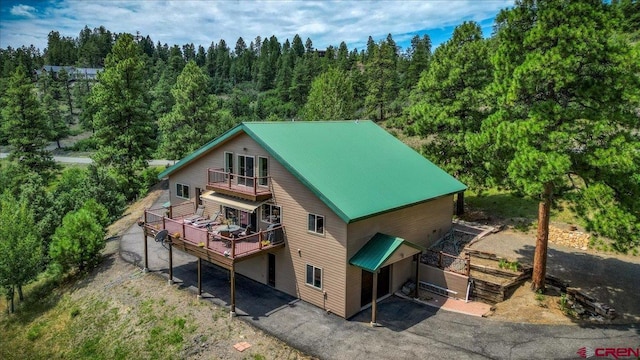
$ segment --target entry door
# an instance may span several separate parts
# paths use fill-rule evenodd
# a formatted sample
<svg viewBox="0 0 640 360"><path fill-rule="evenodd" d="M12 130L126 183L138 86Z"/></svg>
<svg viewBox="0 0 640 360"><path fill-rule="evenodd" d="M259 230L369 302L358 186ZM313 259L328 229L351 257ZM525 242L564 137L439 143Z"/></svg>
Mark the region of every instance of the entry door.
<svg viewBox="0 0 640 360"><path fill-rule="evenodd" d="M274 287L275 287L275 255L270 253L268 255L268 285Z"/></svg>
<svg viewBox="0 0 640 360"><path fill-rule="evenodd" d="M255 179L253 179L254 175L254 158L252 157L239 155L238 157L239 175L238 180L238 184L253 187Z"/></svg>
<svg viewBox="0 0 640 360"><path fill-rule="evenodd" d="M373 273L362 269L362 277L361 300L361 307L365 306L371 302L373 291Z"/></svg>
<svg viewBox="0 0 640 360"><path fill-rule="evenodd" d="M362 269L362 278L361 301L361 307L371 303L373 292L373 273ZM389 265L379 269L377 287L377 297L378 299L390 293L390 265Z"/></svg>

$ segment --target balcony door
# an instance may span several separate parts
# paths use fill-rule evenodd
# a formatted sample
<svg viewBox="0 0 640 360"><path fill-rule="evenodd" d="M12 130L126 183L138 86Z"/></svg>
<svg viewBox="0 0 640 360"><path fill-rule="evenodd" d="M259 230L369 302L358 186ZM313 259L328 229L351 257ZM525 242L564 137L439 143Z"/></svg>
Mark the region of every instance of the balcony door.
<svg viewBox="0 0 640 360"><path fill-rule="evenodd" d="M254 186L254 157L241 155L238 155L238 184L247 186L252 187Z"/></svg>

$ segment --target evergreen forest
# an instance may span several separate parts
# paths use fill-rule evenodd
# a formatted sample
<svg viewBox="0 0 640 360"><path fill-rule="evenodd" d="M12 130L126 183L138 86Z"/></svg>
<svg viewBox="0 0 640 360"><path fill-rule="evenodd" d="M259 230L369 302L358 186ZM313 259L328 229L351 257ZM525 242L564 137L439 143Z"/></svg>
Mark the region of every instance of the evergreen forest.
<svg viewBox="0 0 640 360"><path fill-rule="evenodd" d="M546 244L550 209L563 200L584 221L589 232L611 239L615 250L625 252L640 246L640 0L517 0L512 8L502 10L496 17L492 36L485 37L478 23L467 21L456 27L450 39L433 49L429 35L415 36L406 49L399 48L391 34L380 40L369 37L365 48L355 49L335 38L335 46L319 49L303 34L285 40L263 34L251 39L221 39L208 45L156 43L150 35L115 33L103 27L81 29L77 37L67 37L52 29L45 50L29 46L0 49L0 145L10 156L0 163L0 289L10 299L47 267L60 273L91 268L104 243L104 227L121 215L126 204L142 196L160 170L148 167L148 158L178 160L239 123L247 121L305 121L370 119L411 145L423 155L477 191L496 187L539 202L537 259L546 259ZM60 168L47 145L81 133L90 134L69 150L89 153L95 163L86 168ZM45 65L102 69L96 80L74 76L66 71L41 72ZM544 287L544 264L534 272L534 290Z"/></svg>

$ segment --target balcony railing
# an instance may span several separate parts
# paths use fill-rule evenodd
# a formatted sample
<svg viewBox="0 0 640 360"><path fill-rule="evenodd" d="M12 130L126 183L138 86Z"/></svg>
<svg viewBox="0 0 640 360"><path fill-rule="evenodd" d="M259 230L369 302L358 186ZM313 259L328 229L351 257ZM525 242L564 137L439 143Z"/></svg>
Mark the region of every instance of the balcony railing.
<svg viewBox="0 0 640 360"><path fill-rule="evenodd" d="M257 198L265 199L271 196L271 176L260 177L240 175L224 171L224 169L215 169L209 168L207 171L207 188L211 190L218 191L232 195L242 196L243 195L248 195L252 197L251 200L257 200Z"/></svg>
<svg viewBox="0 0 640 360"><path fill-rule="evenodd" d="M280 225L271 229L245 235L246 236L235 236L229 233L215 231L215 227L209 229L184 222L181 216L175 219L167 216L167 210L163 208L161 209L155 209L145 210L144 219L144 225L150 234L154 234L161 230L167 230L173 242L182 242L205 249L210 252L232 259L243 257L284 243L284 226Z"/></svg>

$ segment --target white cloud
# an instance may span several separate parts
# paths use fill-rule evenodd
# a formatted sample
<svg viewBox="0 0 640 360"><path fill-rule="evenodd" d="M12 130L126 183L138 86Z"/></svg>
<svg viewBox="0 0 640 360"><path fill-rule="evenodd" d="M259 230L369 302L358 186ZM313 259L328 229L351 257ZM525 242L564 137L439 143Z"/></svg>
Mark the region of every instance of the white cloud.
<svg viewBox="0 0 640 360"><path fill-rule="evenodd" d="M52 30L59 31L64 36L76 37L85 24L91 29L103 25L113 32L141 33L168 45L192 43L206 47L223 38L231 48L241 35L247 44L259 35L263 38L275 35L281 43L297 34L304 40L311 37L315 48L322 48L345 41L351 50L355 47L363 48L370 35L376 40L384 39L388 33L392 33L397 42L406 41L410 34L421 30L436 29L456 25L466 20L481 21L493 17L501 9L512 5L514 0L467 0L445 1L430 0L414 1L282 1L278 0L254 1L166 1L148 0L144 1L100 0L86 1L65 0L51 3L39 3L38 16L17 21L3 21L0 25L0 47L27 45L31 43L42 49L46 46L47 34ZM37 10L30 6L18 5L27 7L23 14L32 14ZM32 42L24 43L28 38Z"/></svg>
<svg viewBox="0 0 640 360"><path fill-rule="evenodd" d="M32 18L36 16L33 13L37 10L33 7L28 5L18 4L20 5L14 5L10 10L11 15L22 17L25 17Z"/></svg>

